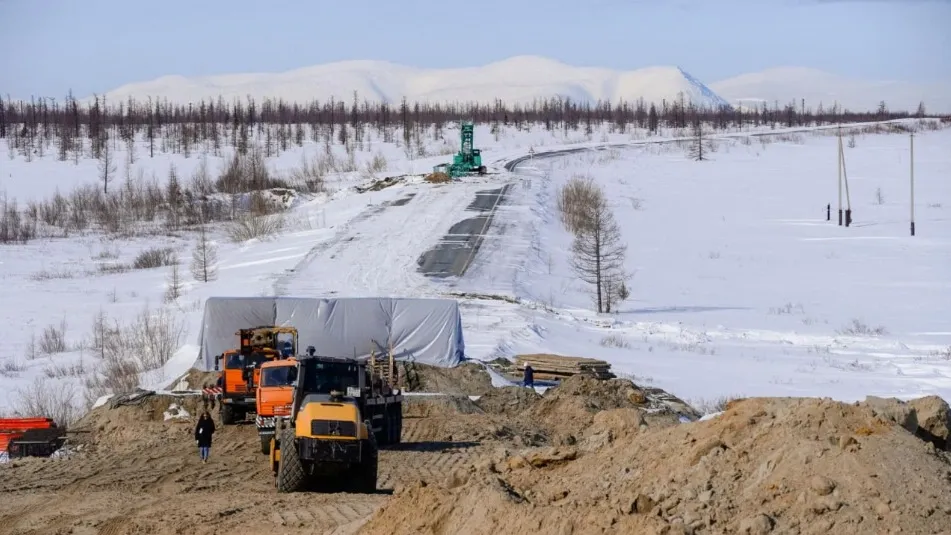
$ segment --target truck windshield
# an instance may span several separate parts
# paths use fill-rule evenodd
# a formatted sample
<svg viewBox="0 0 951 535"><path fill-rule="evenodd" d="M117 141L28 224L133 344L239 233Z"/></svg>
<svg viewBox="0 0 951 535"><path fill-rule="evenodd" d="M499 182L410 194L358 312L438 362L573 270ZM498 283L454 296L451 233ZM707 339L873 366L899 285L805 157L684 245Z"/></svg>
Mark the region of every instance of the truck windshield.
<svg viewBox="0 0 951 535"><path fill-rule="evenodd" d="M297 370L296 366L277 366L279 367L263 368L261 374L261 386L265 387L270 386L289 386L297 378Z"/></svg>
<svg viewBox="0 0 951 535"><path fill-rule="evenodd" d="M242 369L252 364L256 367L258 367L267 360L266 354L255 352L248 355L241 353L235 353L228 356L225 368L228 369Z"/></svg>
<svg viewBox="0 0 951 535"><path fill-rule="evenodd" d="M307 393L328 394L333 390L345 392L347 387L354 386L359 386L359 367L355 364L343 362L308 362L304 369L304 388Z"/></svg>

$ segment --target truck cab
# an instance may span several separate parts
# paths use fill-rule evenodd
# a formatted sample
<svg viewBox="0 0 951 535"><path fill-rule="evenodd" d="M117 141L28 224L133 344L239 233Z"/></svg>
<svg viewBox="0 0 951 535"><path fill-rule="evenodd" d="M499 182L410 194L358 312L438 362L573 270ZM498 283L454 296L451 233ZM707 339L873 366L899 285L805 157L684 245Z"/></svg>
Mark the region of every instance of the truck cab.
<svg viewBox="0 0 951 535"><path fill-rule="evenodd" d="M219 384L221 391L220 415L222 424L230 425L256 411L258 387L261 381L261 368L265 363L283 360L294 355L297 347L297 329L290 327L261 326L253 328L241 329L235 334L239 336L239 347L224 352L216 358L215 369L220 371Z"/></svg>
<svg viewBox="0 0 951 535"><path fill-rule="evenodd" d="M298 367L296 358L291 358L270 361L262 364L259 371L260 375L256 397L256 425L261 442L262 453L268 454L270 450L270 442L275 432L276 420L289 418L293 402L294 392L294 385L297 380Z"/></svg>

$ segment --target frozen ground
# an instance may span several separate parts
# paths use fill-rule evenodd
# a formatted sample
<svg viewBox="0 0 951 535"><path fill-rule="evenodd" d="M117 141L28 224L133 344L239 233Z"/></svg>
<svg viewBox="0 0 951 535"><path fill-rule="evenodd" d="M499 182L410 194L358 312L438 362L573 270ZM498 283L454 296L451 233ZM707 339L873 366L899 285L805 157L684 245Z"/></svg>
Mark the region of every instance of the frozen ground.
<svg viewBox="0 0 951 535"><path fill-rule="evenodd" d="M146 309L164 308L176 327L176 355L162 368L142 375L144 385L165 386L193 363L203 300L214 295L443 295L452 290L518 298L521 304L488 298L462 301L467 355L482 360L528 352L547 352L604 358L618 371L695 401L733 395L806 395L851 400L871 394L909 397L932 393L951 399L951 175L951 129L916 136L917 237L908 237L908 135L856 135L856 146L846 151L855 224L847 229L825 221L825 203L836 204L835 137L815 133L720 140L707 162L688 161L683 148L671 143L596 150L523 162L514 172L434 186L415 178L381 191L359 194L347 188L369 179L367 172L344 173L333 178L334 195L299 198L287 217L288 229L275 239L232 244L218 228L219 261L217 281L196 283L187 269L195 236L187 233L119 240L92 234L0 246L0 320L9 327L0 359L0 410L14 410L23 393L38 385L82 406L84 383L103 366L91 344L96 313L127 325ZM598 317L591 311L591 299L567 267L570 239L558 219L554 203L557 187L576 174L593 176L610 195L628 247L632 297L615 315ZM463 214L476 190L513 182L513 194L502 204L470 271L462 279L436 282L416 274L416 262ZM95 163L56 162L50 157L27 163L18 158L4 165L4 189L17 199L41 198L94 180ZM485 128L477 131L476 144L495 167L528 151L585 144L645 142L643 133L579 135L565 140L542 130L527 132L504 131L497 139ZM186 283L182 297L170 305L161 303L170 268L103 273L100 264L128 264L141 250L161 244L178 250ZM359 165L376 153L385 154L390 166L379 177L425 170L443 159L450 142L429 142L428 156L411 161L400 147L379 143L358 154ZM164 156L151 163L138 147L138 164L161 179L171 162L187 176L198 163L198 157ZM65 321L66 349L49 355L34 350L45 329ZM268 161L274 168L288 168L324 149L322 144L307 144ZM857 322L881 334L848 334Z"/></svg>
<svg viewBox="0 0 951 535"><path fill-rule="evenodd" d="M470 352L485 355L547 351L604 358L616 368L690 399L738 395L808 395L850 400L873 394L906 397L932 393L951 397L951 182L951 130L916 137L917 237L908 237L908 136L880 135L856 138L856 148L845 148L854 222L850 229L825 221L825 203L836 204L835 136L798 135L781 142L722 140L708 162L688 161L673 144L590 152L527 162L517 169L525 177L500 215L495 256L482 255L463 284L468 291L512 295L536 306L509 307L488 302L470 305L478 310L465 315ZM633 273L631 297L610 320L590 313L591 297L569 268L570 235L563 229L553 206L557 188L574 175L591 176L607 190L628 246L627 267ZM491 332L497 328L510 333L477 338L468 331ZM882 334L862 333L865 327Z"/></svg>

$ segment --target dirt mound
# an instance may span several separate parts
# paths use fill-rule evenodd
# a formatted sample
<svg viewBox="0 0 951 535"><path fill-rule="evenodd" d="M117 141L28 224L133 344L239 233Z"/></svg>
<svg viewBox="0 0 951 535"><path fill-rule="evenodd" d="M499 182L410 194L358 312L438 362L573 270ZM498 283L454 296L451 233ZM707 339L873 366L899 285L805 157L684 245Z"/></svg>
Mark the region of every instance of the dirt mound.
<svg viewBox="0 0 951 535"><path fill-rule="evenodd" d="M531 419L545 424L561 442L571 444L579 434L593 423L595 415L601 411L624 408L645 410L644 418L654 425L671 425L679 422L682 413L688 413L692 421L700 416L686 404L660 390L648 392L627 379L599 380L591 377L576 375L563 380L560 385L547 391L538 402L533 404L527 414Z"/></svg>
<svg viewBox="0 0 951 535"><path fill-rule="evenodd" d="M171 390L199 390L205 387L214 386L220 373L216 371L205 371L195 368L191 368L188 372L181 377L171 382L167 387Z"/></svg>
<svg viewBox="0 0 951 535"><path fill-rule="evenodd" d="M515 446L543 445L549 442L547 431L537 425L515 418L507 418L499 414L492 414L480 407L467 396L452 395L406 396L404 403L404 441L451 443L455 442L474 443L490 443L509 442Z"/></svg>
<svg viewBox="0 0 951 535"><path fill-rule="evenodd" d="M420 392L471 395L482 395L494 390L488 373L481 364L473 362L464 362L455 367L449 368L419 364L413 364L413 372L407 372L401 369L401 375L407 375L415 380L415 386L409 390Z"/></svg>
<svg viewBox="0 0 951 535"><path fill-rule="evenodd" d="M138 391L114 396L102 406L92 410L85 415L70 428L72 435L71 442L92 445L108 444L110 445L136 443L144 445L166 443L170 440L177 440L186 432L190 432L190 425L203 409L200 397L196 395L174 395L158 394L148 391Z"/></svg>
<svg viewBox="0 0 951 535"><path fill-rule="evenodd" d="M417 418L440 417L463 414L480 414L484 411L467 396L463 395L423 395L421 396L404 396L403 413L404 418Z"/></svg>
<svg viewBox="0 0 951 535"><path fill-rule="evenodd" d="M425 181L431 183L447 183L451 181L450 177L447 173L439 172L434 172L427 175L424 179Z"/></svg>
<svg viewBox="0 0 951 535"><path fill-rule="evenodd" d="M928 396L908 402L910 406L915 409L918 426L916 433L924 440L931 442L938 448L951 450L951 409L946 401L937 396Z"/></svg>
<svg viewBox="0 0 951 535"><path fill-rule="evenodd" d="M442 481L461 466L469 466L485 449L477 443L413 440L408 437L413 425L405 427L402 448L380 451L379 492L371 494L339 493L328 494L312 493L278 494L265 456L261 454L254 425L218 425L208 464L200 463L192 433L200 402L196 396L167 396L142 392L116 397L89 413L72 431L89 442L80 452L61 459L19 459L0 467L0 533L30 535L51 533L98 534L151 533L155 534L266 533L351 535L389 497L388 490L408 485L422 477ZM426 418L410 419L417 430L433 429ZM185 418L179 407L190 414Z"/></svg>
<svg viewBox="0 0 951 535"><path fill-rule="evenodd" d="M517 415L528 410L543 398L533 389L515 386L506 387L496 388L479 397L475 402L478 407L488 413L511 416Z"/></svg>
<svg viewBox="0 0 951 535"><path fill-rule="evenodd" d="M951 524L951 458L909 431L916 410L893 400L875 400L852 405L819 399L780 398L751 398L737 403L715 419L657 429L640 425L645 412L635 408L614 408L590 417L591 426L582 433L578 446L528 449L492 462L476 463L446 481L412 485L402 490L363 527L362 534L409 533L548 533L563 534L616 533L881 533L901 531L909 533L947 533ZM600 398L601 405L637 404L624 396ZM534 407L544 414L555 409L543 400ZM576 392L585 391L587 385L577 385Z"/></svg>

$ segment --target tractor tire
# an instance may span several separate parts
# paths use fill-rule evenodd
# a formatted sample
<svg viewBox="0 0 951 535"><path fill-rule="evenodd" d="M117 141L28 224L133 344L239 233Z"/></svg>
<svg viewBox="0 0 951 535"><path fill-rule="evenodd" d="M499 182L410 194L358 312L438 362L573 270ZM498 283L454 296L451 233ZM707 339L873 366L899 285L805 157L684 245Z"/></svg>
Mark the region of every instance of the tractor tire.
<svg viewBox="0 0 951 535"><path fill-rule="evenodd" d="M261 450L262 454L266 455L270 455L270 447L271 435L261 435L260 438L261 446Z"/></svg>
<svg viewBox="0 0 951 535"><path fill-rule="evenodd" d="M478 171L479 175L483 175L487 174L487 170L486 166L480 166L478 169Z"/></svg>
<svg viewBox="0 0 951 535"><path fill-rule="evenodd" d="M294 443L295 434L293 429L289 429L283 431L280 437L280 449L281 455L278 464L278 468L276 480L277 491L282 493L295 492L301 489L304 483L304 471L303 466L300 460L299 453Z"/></svg>
<svg viewBox="0 0 951 535"><path fill-rule="evenodd" d="M234 408L230 405L226 404L222 404L220 408L220 413L221 423L224 425L232 425L236 422Z"/></svg>
<svg viewBox="0 0 951 535"><path fill-rule="evenodd" d="M362 493L375 493L377 489L379 448L373 434L370 433L368 439L363 445L362 449L364 453L361 456L361 463L354 467L351 477L351 484L354 491ZM371 425L368 420L365 425Z"/></svg>
<svg viewBox="0 0 951 535"><path fill-rule="evenodd" d="M374 493L377 491L378 471L378 453L374 451L365 458L361 464L357 466L355 481L357 486L357 492L366 493Z"/></svg>

